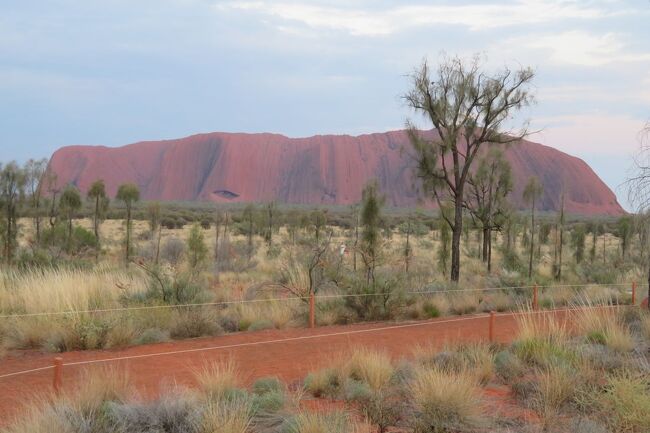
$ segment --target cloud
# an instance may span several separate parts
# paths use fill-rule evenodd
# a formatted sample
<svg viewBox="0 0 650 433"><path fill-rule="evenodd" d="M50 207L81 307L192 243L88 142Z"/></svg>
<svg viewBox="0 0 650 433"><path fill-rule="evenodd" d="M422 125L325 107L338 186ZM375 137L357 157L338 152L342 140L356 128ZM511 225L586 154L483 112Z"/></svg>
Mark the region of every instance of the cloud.
<svg viewBox="0 0 650 433"><path fill-rule="evenodd" d="M629 63L650 61L650 52L636 52L626 51L628 47L621 34L614 33L596 34L578 30L558 33L528 36L507 40L505 45L518 50L524 48L545 51L548 55L547 59L556 63L574 65L594 67L614 63Z"/></svg>
<svg viewBox="0 0 650 433"><path fill-rule="evenodd" d="M585 113L572 115L541 118L535 119L533 129L538 128L543 129L538 133L534 135L530 139L557 148L570 154L610 156L630 156L639 148L639 132L644 126L645 120L622 114L617 115L602 113Z"/></svg>
<svg viewBox="0 0 650 433"><path fill-rule="evenodd" d="M299 23L308 27L347 32L355 36L385 36L411 28L434 25L460 25L476 31L519 25L526 25L553 22L563 19L596 19L617 14L630 13L626 10L611 11L601 2L599 7L589 5L589 3L566 0L519 0L512 3L505 2L482 4L413 5L401 6L385 9L332 6L278 2L254 1L243 1L220 3L215 6L217 10L238 10L258 13L279 18L286 21Z"/></svg>

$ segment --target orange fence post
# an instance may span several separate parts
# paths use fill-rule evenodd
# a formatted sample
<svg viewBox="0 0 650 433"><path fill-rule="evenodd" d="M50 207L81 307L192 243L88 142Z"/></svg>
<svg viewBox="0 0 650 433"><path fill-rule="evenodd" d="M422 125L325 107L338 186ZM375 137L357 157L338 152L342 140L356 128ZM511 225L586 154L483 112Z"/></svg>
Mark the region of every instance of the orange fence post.
<svg viewBox="0 0 650 433"><path fill-rule="evenodd" d="M632 284L632 299L631 301L632 305L636 305L636 285L637 287L635 280Z"/></svg>
<svg viewBox="0 0 650 433"><path fill-rule="evenodd" d="M538 286L536 285L534 285L533 292L533 300L532 307L534 311L537 311L538 309Z"/></svg>
<svg viewBox="0 0 650 433"><path fill-rule="evenodd" d="M309 305L309 324L310 328L315 328L315 297L313 291L311 294L310 292Z"/></svg>
<svg viewBox="0 0 650 433"><path fill-rule="evenodd" d="M494 311L490 311L489 316L489 340L490 342L494 342L494 337L495 317L495 313Z"/></svg>
<svg viewBox="0 0 650 433"><path fill-rule="evenodd" d="M53 362L54 366L53 379L53 388L56 394L60 393L62 385L62 376L63 358L59 357L55 357Z"/></svg>

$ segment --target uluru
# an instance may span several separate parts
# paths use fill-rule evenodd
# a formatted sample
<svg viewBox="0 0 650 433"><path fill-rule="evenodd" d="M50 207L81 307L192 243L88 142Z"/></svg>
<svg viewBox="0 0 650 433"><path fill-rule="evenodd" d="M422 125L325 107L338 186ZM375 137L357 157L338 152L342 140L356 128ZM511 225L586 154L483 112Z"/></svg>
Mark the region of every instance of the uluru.
<svg viewBox="0 0 650 433"><path fill-rule="evenodd" d="M170 140L138 142L121 147L89 146L68 146L55 151L50 162L50 170L57 175L58 187L73 184L85 192L96 179L104 179L109 193L114 195L120 183L132 182L138 185L144 200L236 202L266 202L274 200L282 203L316 205L348 205L359 201L364 184L372 178L377 180L389 206L401 207L421 205L422 199L414 189L413 163L408 156L409 141L405 130L355 136L345 135L320 135L304 138L290 138L283 135L266 133L252 134L214 132ZM523 141L505 148L505 154L513 169L514 189L510 197L516 207L525 208L520 195L529 176L537 176L545 188L539 209L549 211L558 210L562 189L565 193L565 206L569 213L589 215L619 215L624 213L614 194L584 161L548 146L528 141Z"/></svg>

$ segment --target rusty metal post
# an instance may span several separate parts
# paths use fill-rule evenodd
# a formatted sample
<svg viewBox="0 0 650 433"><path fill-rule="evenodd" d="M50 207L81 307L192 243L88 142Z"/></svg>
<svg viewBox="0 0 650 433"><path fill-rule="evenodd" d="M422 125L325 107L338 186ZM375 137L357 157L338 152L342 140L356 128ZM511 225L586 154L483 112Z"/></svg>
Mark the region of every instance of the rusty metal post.
<svg viewBox="0 0 650 433"><path fill-rule="evenodd" d="M489 316L489 342L494 342L494 337L495 339L494 333L495 329L495 311L490 311Z"/></svg>
<svg viewBox="0 0 650 433"><path fill-rule="evenodd" d="M536 285L534 285L533 292L533 298L532 307L534 311L537 311L539 309L538 302L538 286Z"/></svg>
<svg viewBox="0 0 650 433"><path fill-rule="evenodd" d="M56 394L60 394L62 385L62 378L63 358L59 357L55 357L53 363L54 367L53 376L53 389Z"/></svg>
<svg viewBox="0 0 650 433"><path fill-rule="evenodd" d="M632 299L631 301L632 305L636 305L636 291L637 285L635 281L632 284Z"/></svg>
<svg viewBox="0 0 650 433"><path fill-rule="evenodd" d="M310 293L309 304L309 327L311 328L315 328L315 297L314 292Z"/></svg>

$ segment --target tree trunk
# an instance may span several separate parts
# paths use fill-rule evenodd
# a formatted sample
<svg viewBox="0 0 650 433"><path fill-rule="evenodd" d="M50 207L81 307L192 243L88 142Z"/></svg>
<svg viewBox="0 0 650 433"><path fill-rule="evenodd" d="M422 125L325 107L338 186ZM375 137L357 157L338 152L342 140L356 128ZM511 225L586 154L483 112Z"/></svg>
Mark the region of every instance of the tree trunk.
<svg viewBox="0 0 650 433"><path fill-rule="evenodd" d="M458 282L460 275L460 247L463 224L462 215L462 194L458 194L455 201L454 218L454 224L452 228L452 242L451 246L452 250L452 255L450 275L450 280L453 282Z"/></svg>
<svg viewBox="0 0 650 433"><path fill-rule="evenodd" d="M94 226L94 232L96 240L99 242L98 224L99 212L99 201L100 199L98 195L96 198L94 217L94 222L93 220Z"/></svg>
<svg viewBox="0 0 650 433"><path fill-rule="evenodd" d="M531 214L531 220L530 243L529 265L528 276L529 280L532 276L532 270L534 250L534 240L535 224L534 213L535 206L535 202L534 197L532 201Z"/></svg>
<svg viewBox="0 0 650 433"><path fill-rule="evenodd" d="M407 227L406 239L405 256L405 271L408 275L409 270L410 254L410 229L411 231L410 222L409 220Z"/></svg>
<svg viewBox="0 0 650 433"><path fill-rule="evenodd" d="M359 215L358 210L356 214L355 231L355 238L353 252L353 269L356 273L357 269L357 251L359 236Z"/></svg>
<svg viewBox="0 0 650 433"><path fill-rule="evenodd" d="M563 226L560 230L559 236L558 255L559 259L558 261L558 265L557 280L561 280L562 276L562 263L563 243L563 239L564 233Z"/></svg>
<svg viewBox="0 0 650 433"><path fill-rule="evenodd" d="M484 262L488 262L488 253L490 233L490 229L487 224L483 226L482 237L482 261Z"/></svg>
<svg viewBox="0 0 650 433"><path fill-rule="evenodd" d="M125 261L127 268L129 264L130 254L130 246L131 224L131 210L130 206L127 206L127 210L126 233L126 238Z"/></svg>
<svg viewBox="0 0 650 433"><path fill-rule="evenodd" d="M73 217L72 214L69 214L68 217L68 251L71 252L72 248L72 221Z"/></svg>
<svg viewBox="0 0 650 433"><path fill-rule="evenodd" d="M161 243L162 231L162 224L160 224L158 228L158 237L156 251L155 260L155 264L158 265L159 263L160 247Z"/></svg>
<svg viewBox="0 0 650 433"><path fill-rule="evenodd" d="M5 258L7 263L11 265L12 254L11 241L12 227L11 229L12 223L12 216L11 205L9 202L7 205L7 229L5 243Z"/></svg>
<svg viewBox="0 0 650 433"><path fill-rule="evenodd" d="M253 238L252 240L253 234L253 224L252 213L249 217L248 241L248 261L250 261L252 257L253 243Z"/></svg>
<svg viewBox="0 0 650 433"><path fill-rule="evenodd" d="M650 266L649 264L648 275L648 303L647 307L650 311Z"/></svg>
<svg viewBox="0 0 650 433"><path fill-rule="evenodd" d="M492 243L492 230L488 230L488 241L487 260L487 268L489 274L491 271L491 263Z"/></svg>
<svg viewBox="0 0 650 433"><path fill-rule="evenodd" d="M41 238L41 232L40 225L41 227L40 205L40 197L35 200L35 206L35 210L34 208L35 214L34 219L36 235L36 244L40 246ZM39 195L40 196L40 192Z"/></svg>
<svg viewBox="0 0 650 433"><path fill-rule="evenodd" d="M269 229L268 238L268 248L270 249L272 246L273 226L273 211L270 205L268 209L269 224L268 231Z"/></svg>
<svg viewBox="0 0 650 433"><path fill-rule="evenodd" d="M214 256L215 264L218 264L219 256L219 248L220 226L220 216L218 215L215 219L215 249Z"/></svg>

